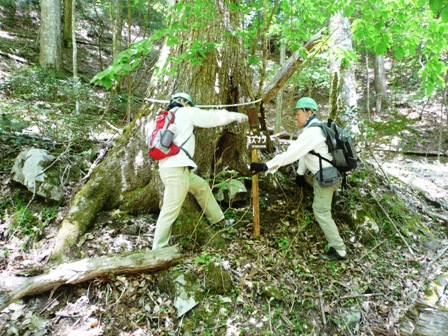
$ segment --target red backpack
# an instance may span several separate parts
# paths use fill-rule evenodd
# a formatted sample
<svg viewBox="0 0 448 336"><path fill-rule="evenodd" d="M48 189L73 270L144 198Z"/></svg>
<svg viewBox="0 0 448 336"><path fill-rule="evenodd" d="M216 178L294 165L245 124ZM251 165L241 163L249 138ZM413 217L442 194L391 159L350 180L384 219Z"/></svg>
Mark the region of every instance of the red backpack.
<svg viewBox="0 0 448 336"><path fill-rule="evenodd" d="M174 133L167 128L174 123L175 119L175 113L179 107L176 107L168 111L163 111L157 115L155 122L155 128L150 135L148 143L149 147L149 154L153 159L157 160L161 160L179 153L180 149L184 150L188 157L191 158L188 152L181 147L173 143ZM185 144L189 138L183 143Z"/></svg>

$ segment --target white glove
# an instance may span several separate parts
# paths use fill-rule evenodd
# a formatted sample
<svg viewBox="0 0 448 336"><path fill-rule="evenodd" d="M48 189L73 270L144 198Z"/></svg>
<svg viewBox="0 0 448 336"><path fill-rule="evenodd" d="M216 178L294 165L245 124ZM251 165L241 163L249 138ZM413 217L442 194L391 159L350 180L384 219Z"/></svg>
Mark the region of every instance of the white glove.
<svg viewBox="0 0 448 336"><path fill-rule="evenodd" d="M238 123L248 122L248 116L242 113L234 113L236 114L235 117L235 121Z"/></svg>

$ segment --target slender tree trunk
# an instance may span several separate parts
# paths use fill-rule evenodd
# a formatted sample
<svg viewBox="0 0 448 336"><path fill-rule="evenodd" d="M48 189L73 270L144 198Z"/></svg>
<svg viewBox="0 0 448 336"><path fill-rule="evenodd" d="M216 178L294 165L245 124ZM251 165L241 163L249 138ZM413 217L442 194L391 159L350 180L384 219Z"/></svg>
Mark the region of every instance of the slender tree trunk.
<svg viewBox="0 0 448 336"><path fill-rule="evenodd" d="M75 12L76 4L76 0L71 0L72 8L72 12L71 10L72 16L71 20L72 26L72 52L73 62L72 60L73 66L73 81L75 96L75 115L79 115L79 84L78 71L77 52L76 29L76 17Z"/></svg>
<svg viewBox="0 0 448 336"><path fill-rule="evenodd" d="M127 122L130 122L131 118L131 107L133 90L132 85L132 78L131 74L127 74L126 76L127 90L128 94L127 95L126 119ZM128 28L127 37L128 43L127 45L128 49L131 45L132 37L131 33L132 21L131 9L132 7L132 0L128 0L127 6L127 10L128 16L127 14Z"/></svg>
<svg viewBox="0 0 448 336"><path fill-rule="evenodd" d="M39 58L40 66L47 68L52 68L58 70L62 69L62 51L61 28L61 4L60 0L41 0L41 16L40 39L40 51Z"/></svg>
<svg viewBox="0 0 448 336"><path fill-rule="evenodd" d="M343 17L342 13L336 13L330 19L330 26L333 44L331 48L330 63L330 117L335 120L339 120L345 123L352 120L356 117L357 101L355 70L353 65L350 60L340 58L340 50L352 51L352 35L350 23L348 18Z"/></svg>
<svg viewBox="0 0 448 336"><path fill-rule="evenodd" d="M283 92L284 91L280 90L277 94L276 110L275 117L275 126L274 133L279 133L281 129L282 123L283 100ZM284 44L283 39L281 39L280 54L280 65L283 65L285 61L286 49L285 45Z"/></svg>
<svg viewBox="0 0 448 336"><path fill-rule="evenodd" d="M112 30L113 48L113 57L115 58L122 49L122 31L123 25L122 8L122 0L111 0L110 7L110 17Z"/></svg>
<svg viewBox="0 0 448 336"><path fill-rule="evenodd" d="M365 65L366 89L366 109L368 118L370 119L370 84L369 65L369 57L368 52L365 57Z"/></svg>
<svg viewBox="0 0 448 336"><path fill-rule="evenodd" d="M69 47L71 47L72 39L72 29L73 29L72 25L73 7L74 7L72 3L75 0L65 0L64 2L64 6L63 27L63 40L64 46Z"/></svg>
<svg viewBox="0 0 448 336"><path fill-rule="evenodd" d="M447 91L447 87L446 85L442 92L442 101L440 115L440 124L439 135L438 148L438 152L437 156L439 161L441 159L441 155L445 154L446 155L448 154L448 150L444 153L443 154L444 133L445 131L445 142L448 142L448 134L446 134L446 133L448 129L448 102ZM445 75L445 81L447 84L448 80L448 70ZM444 123L444 115L445 113L446 120Z"/></svg>
<svg viewBox="0 0 448 336"><path fill-rule="evenodd" d="M160 57L148 87L146 96L161 99L168 99L175 91L186 91L190 93L196 104L229 104L248 101L244 64L244 50L235 34L224 34L226 40L207 50L204 55L194 55L203 65L186 58L179 64L169 61L172 57L176 57L189 50L192 43L199 40L208 43L220 42L224 32L232 32L241 28L239 17L227 7L225 0L214 0L213 5L199 10L207 12L214 20L205 19L202 28L195 28L188 26L190 11L186 8L177 19L189 27L177 35L178 44L170 46L166 44L161 48ZM149 160L145 143L147 123L162 106L151 104L144 104L139 113L103 161L94 171L90 179L75 197L58 233L52 256L53 259L63 258L73 244L88 230L100 211L117 208L134 213L158 211L162 190L155 163ZM245 141L246 129L244 125L233 125L225 128L202 130L196 133L196 151L195 160L199 167L197 174L207 178L228 167L249 175L247 165L249 161ZM188 213L197 213L197 206L190 199L187 203L184 211ZM177 74L169 76L161 75L163 71ZM199 6L193 2L187 6Z"/></svg>
<svg viewBox="0 0 448 336"><path fill-rule="evenodd" d="M381 113L383 108L386 108L388 103L387 82L385 67L384 62L384 58L378 55L374 55L374 83L376 95L376 112Z"/></svg>

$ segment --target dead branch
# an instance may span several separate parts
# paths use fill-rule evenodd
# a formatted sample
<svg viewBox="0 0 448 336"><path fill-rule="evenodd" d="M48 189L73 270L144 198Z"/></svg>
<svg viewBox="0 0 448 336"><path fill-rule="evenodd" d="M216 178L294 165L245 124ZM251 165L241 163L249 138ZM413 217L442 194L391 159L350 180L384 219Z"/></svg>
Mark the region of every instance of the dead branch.
<svg viewBox="0 0 448 336"><path fill-rule="evenodd" d="M398 154L414 156L433 157L448 156L448 153L439 152L431 151L424 151L412 150L414 151L397 149L390 148L386 149L382 148L377 148L373 151L381 153L387 153Z"/></svg>
<svg viewBox="0 0 448 336"><path fill-rule="evenodd" d="M8 53L7 53L0 51L0 55L6 57L7 57L21 63L28 64L28 61L25 59L21 57Z"/></svg>
<svg viewBox="0 0 448 336"><path fill-rule="evenodd" d="M266 104L270 101L276 96L278 92L285 84L288 80L302 64L305 61L299 56L299 52L297 51L286 61L272 79L267 83L263 86L262 93L263 103ZM304 46L309 52L321 39L322 35L325 28L317 33L313 36L306 43Z"/></svg>
<svg viewBox="0 0 448 336"><path fill-rule="evenodd" d="M315 283L317 284L319 296L320 308L321 308L322 320L323 325L326 325L327 323L325 315L325 307L323 299L323 297L319 281L318 279L315 279Z"/></svg>
<svg viewBox="0 0 448 336"><path fill-rule="evenodd" d="M386 295L383 293L372 293L368 294L362 294L348 295L340 297L339 301L340 300L349 299L353 298L366 297L382 296Z"/></svg>
<svg viewBox="0 0 448 336"><path fill-rule="evenodd" d="M437 219L448 224L448 216L445 216L441 214L426 209L422 209L422 212L426 213L429 216Z"/></svg>
<svg viewBox="0 0 448 336"><path fill-rule="evenodd" d="M153 272L158 270L167 268L180 260L181 256L180 249L176 246L170 246L170 247L159 249L155 251L133 252L95 258L88 258L70 263L62 264L50 270L48 273L28 278L19 277L9 278L8 281L10 287L8 292L3 292L0 296L0 312L14 302L25 296L38 294L47 291L64 284L76 284L112 274L129 274L147 272Z"/></svg>

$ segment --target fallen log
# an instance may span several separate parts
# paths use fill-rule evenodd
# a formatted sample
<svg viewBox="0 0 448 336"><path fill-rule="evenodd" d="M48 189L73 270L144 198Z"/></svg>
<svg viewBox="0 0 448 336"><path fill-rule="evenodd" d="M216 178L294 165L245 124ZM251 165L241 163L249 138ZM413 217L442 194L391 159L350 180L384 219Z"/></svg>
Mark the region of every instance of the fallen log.
<svg viewBox="0 0 448 336"><path fill-rule="evenodd" d="M53 289L65 284L76 284L112 274L128 274L155 271L167 268L179 261L181 257L181 250L176 246L172 246L152 251L124 253L116 255L82 259L78 261L59 265L48 272L48 273L28 278L20 277L8 277L10 291L6 292L0 294L0 312L14 302L23 297L38 294Z"/></svg>

